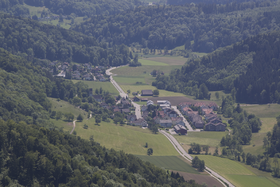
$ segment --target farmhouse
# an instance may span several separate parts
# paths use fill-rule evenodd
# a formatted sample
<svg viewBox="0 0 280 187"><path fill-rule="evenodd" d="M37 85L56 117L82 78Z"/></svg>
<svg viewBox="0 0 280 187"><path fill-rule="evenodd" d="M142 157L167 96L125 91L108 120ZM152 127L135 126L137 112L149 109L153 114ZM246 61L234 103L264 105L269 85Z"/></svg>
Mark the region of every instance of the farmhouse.
<svg viewBox="0 0 280 187"><path fill-rule="evenodd" d="M187 130L184 126L177 124L179 125L175 125L174 128L175 132L178 133L182 134L183 135L187 134Z"/></svg>
<svg viewBox="0 0 280 187"><path fill-rule="evenodd" d="M132 121L136 121L137 120L136 115L127 115L126 119L127 117L127 120L131 122Z"/></svg>
<svg viewBox="0 0 280 187"><path fill-rule="evenodd" d="M202 129L204 127L204 123L201 117L202 116L197 115L193 115L192 118L192 122L195 127L198 128Z"/></svg>
<svg viewBox="0 0 280 187"><path fill-rule="evenodd" d="M141 100L139 98L135 96L132 100L135 102L139 102Z"/></svg>
<svg viewBox="0 0 280 187"><path fill-rule="evenodd" d="M153 91L151 90L142 90L141 92L141 96L153 96Z"/></svg>

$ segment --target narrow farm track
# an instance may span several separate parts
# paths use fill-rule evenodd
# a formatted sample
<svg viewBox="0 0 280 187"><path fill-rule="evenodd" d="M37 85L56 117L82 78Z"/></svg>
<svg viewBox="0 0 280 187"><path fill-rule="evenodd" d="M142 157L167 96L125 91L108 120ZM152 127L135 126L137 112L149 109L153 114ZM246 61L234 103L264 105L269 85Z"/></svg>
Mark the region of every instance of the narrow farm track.
<svg viewBox="0 0 280 187"><path fill-rule="evenodd" d="M74 120L73 123L73 128L70 133L71 135L75 129L75 125L76 127L75 122L78 120Z"/></svg>

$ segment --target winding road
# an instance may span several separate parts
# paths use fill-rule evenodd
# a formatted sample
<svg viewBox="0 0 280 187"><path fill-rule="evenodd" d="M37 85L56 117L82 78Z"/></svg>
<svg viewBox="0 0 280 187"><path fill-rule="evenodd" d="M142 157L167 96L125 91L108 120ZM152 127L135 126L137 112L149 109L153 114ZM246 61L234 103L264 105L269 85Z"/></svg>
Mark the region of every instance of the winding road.
<svg viewBox="0 0 280 187"><path fill-rule="evenodd" d="M168 138L168 139L180 155L189 161L191 161L193 159L192 156L187 153L178 142L174 137L163 130L159 130L159 132ZM223 183L227 183L229 187L236 187L232 184L226 179L220 175L209 168L207 167L205 167L205 171L211 176L219 181L220 183L226 187L227 186Z"/></svg>
<svg viewBox="0 0 280 187"><path fill-rule="evenodd" d="M109 72L112 70L117 68L116 67L112 67L112 68L106 70L106 73L109 77L110 75L110 81L113 85L118 91L121 97L124 98L128 98L128 96L117 83L113 78L113 73ZM133 106L135 107L135 114L137 119L142 118L141 112L141 108L139 104L138 106L138 104L133 102L134 101L131 101ZM120 65L119 67L121 67Z"/></svg>

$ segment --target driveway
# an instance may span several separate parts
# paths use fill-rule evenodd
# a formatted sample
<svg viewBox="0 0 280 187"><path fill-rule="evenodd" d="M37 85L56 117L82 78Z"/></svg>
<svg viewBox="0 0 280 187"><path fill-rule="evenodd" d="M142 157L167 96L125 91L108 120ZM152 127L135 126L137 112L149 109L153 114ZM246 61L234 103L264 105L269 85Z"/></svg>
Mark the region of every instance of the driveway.
<svg viewBox="0 0 280 187"><path fill-rule="evenodd" d="M172 107L177 114L181 117L183 117L183 122L184 122L186 127L188 128L188 131L194 131L190 124L188 122L177 108L177 106L172 106Z"/></svg>

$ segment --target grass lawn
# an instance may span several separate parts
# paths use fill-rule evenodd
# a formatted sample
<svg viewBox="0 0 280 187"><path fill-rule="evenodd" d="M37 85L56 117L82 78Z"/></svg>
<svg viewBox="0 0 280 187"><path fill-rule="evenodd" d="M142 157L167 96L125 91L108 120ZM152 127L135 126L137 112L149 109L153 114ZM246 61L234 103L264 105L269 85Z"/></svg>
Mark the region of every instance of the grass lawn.
<svg viewBox="0 0 280 187"><path fill-rule="evenodd" d="M260 129L259 133L266 133L270 131L272 131L273 128L276 123L277 123L276 118L260 118L260 119L262 123L261 130Z"/></svg>
<svg viewBox="0 0 280 187"><path fill-rule="evenodd" d="M54 125L59 128L63 128L63 131L71 133L69 132L71 131L73 127L73 123L72 122L68 122L63 120L59 120L53 119L50 118L50 121L53 122Z"/></svg>
<svg viewBox="0 0 280 187"><path fill-rule="evenodd" d="M116 125L112 123L101 122L99 126L94 124L96 119L92 118L89 120L83 120L83 122L77 122L75 130L77 133L77 135L85 139L89 139L92 134L95 141L99 143L109 149L112 148L116 150L122 150L127 153L138 155L146 155L148 150L144 146L147 141L149 148L153 148L153 155L158 156L177 156L178 152L174 148L167 138L161 134L152 134L150 130L137 127L129 126L125 125L125 126ZM88 124L88 129L83 128L84 124Z"/></svg>
<svg viewBox="0 0 280 187"><path fill-rule="evenodd" d="M263 147L263 139L266 135L266 133L254 133L252 134L252 138L250 144L251 145L245 145L244 144L243 149L245 153L251 152L249 153L256 155L261 154L265 151Z"/></svg>
<svg viewBox="0 0 280 187"><path fill-rule="evenodd" d="M146 83L147 85L146 80L144 76L134 77L136 76L115 76L114 79L118 84L130 85L134 85L139 86L135 83L138 82L140 82L145 85Z"/></svg>
<svg viewBox="0 0 280 187"><path fill-rule="evenodd" d="M75 83L76 83L80 81L88 85L89 88L93 88L93 94L95 94L95 90L100 88L101 86L103 90L103 91L107 91L111 94L114 95L118 95L119 93L116 89L112 84L111 82L100 82L92 81L76 80L72 80L74 84Z"/></svg>
<svg viewBox="0 0 280 187"><path fill-rule="evenodd" d="M177 142L185 144L197 143L201 145L208 145L214 147L218 146L223 136L224 136L229 132L208 132L205 131L201 132L188 132L186 136L181 136L177 135L173 136L179 141Z"/></svg>
<svg viewBox="0 0 280 187"><path fill-rule="evenodd" d="M280 106L279 104L275 104L257 105L251 105L243 106L247 104L241 104L242 108L246 110L249 113L255 114L257 117L262 118L275 118L280 115Z"/></svg>
<svg viewBox="0 0 280 187"><path fill-rule="evenodd" d="M226 175L229 180L237 187L276 187L279 185L277 185L265 177L258 176L244 175Z"/></svg>
<svg viewBox="0 0 280 187"><path fill-rule="evenodd" d="M143 59L139 59L139 61L142 65L143 66L170 66L168 64L160 62L154 61Z"/></svg>
<svg viewBox="0 0 280 187"><path fill-rule="evenodd" d="M205 155L197 155L199 158L205 161L205 163L208 167L217 172L223 176L225 176L229 174L244 175L254 175L254 173L240 163L239 162L230 160L231 159L216 157L217 156ZM196 155L192 155L195 156L197 156Z"/></svg>
<svg viewBox="0 0 280 187"><path fill-rule="evenodd" d="M190 173L198 174L200 173L196 170L189 164L182 160L176 156L150 156L138 155L138 157L144 161L146 161L156 165L156 166L170 170L174 170L179 171Z"/></svg>
<svg viewBox="0 0 280 187"><path fill-rule="evenodd" d="M80 114L84 117L84 120L87 116L87 112L76 107L65 101L56 99L54 98L47 98L51 101L52 105L52 110L55 111L61 111L63 113L70 113L74 114L75 118Z"/></svg>

